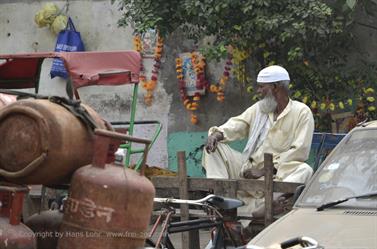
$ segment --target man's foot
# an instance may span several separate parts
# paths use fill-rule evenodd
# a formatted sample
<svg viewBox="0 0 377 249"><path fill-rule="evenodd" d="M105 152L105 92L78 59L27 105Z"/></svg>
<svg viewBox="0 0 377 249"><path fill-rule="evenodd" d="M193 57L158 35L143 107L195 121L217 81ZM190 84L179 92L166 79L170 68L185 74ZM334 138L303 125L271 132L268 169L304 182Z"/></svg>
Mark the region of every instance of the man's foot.
<svg viewBox="0 0 377 249"><path fill-rule="evenodd" d="M290 210L293 204L292 204L290 196L280 195L275 197L274 196L273 205L273 216L282 214ZM252 213L252 217L256 219L264 219L265 215L265 205L263 204L254 211Z"/></svg>
<svg viewBox="0 0 377 249"><path fill-rule="evenodd" d="M248 241L249 240L245 240L245 237L243 233L244 231L242 224L238 221L225 221L224 224L225 226L228 230L231 237L230 239L227 235L225 238L225 244L228 245L240 246L245 245Z"/></svg>

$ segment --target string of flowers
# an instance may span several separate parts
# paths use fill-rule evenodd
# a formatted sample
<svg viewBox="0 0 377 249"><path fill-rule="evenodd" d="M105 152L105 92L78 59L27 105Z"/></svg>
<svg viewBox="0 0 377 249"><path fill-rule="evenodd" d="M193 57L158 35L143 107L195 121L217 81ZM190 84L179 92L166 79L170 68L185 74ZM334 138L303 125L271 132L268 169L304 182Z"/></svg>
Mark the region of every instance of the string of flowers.
<svg viewBox="0 0 377 249"><path fill-rule="evenodd" d="M365 103L366 108L368 112L376 114L376 105L375 101L376 101L375 95L375 91L373 88L369 87L370 88L363 88L363 92L364 94L363 99Z"/></svg>
<svg viewBox="0 0 377 249"><path fill-rule="evenodd" d="M317 109L317 110L334 112L338 109L343 110L354 105L354 99L350 98L343 100L335 101L329 98L325 98L321 100L316 100L311 98L309 94L299 91L295 91L292 97L301 101L309 106L313 110ZM372 87L364 88L363 87L361 95L357 101L363 102L365 107L366 111L371 112L375 112L376 110L375 103L375 99L374 95L375 91Z"/></svg>
<svg viewBox="0 0 377 249"><path fill-rule="evenodd" d="M161 66L161 59L163 48L163 38L161 37L157 34L157 42L156 46L154 50L154 61L151 78L148 80L146 75L146 71L143 62L143 60L141 61L139 79L141 86L147 91L144 95L144 100L145 104L149 106L152 104L153 98L153 93L157 85L158 77L159 70ZM134 44L134 49L142 54L143 54L143 48L141 39L140 35L135 35L133 40Z"/></svg>
<svg viewBox="0 0 377 249"><path fill-rule="evenodd" d="M186 83L184 78L183 65L183 60L179 56L176 60L176 69L180 95L182 103L189 112L190 110L190 120L192 124L196 125L199 121L197 114L194 112L198 110L200 104L199 104L201 97L198 91L194 96L189 96L187 93ZM204 58L199 56L197 53L193 52L191 55L191 60L193 68L196 74L196 80L195 84L197 89L200 90L208 88L208 83L205 79L204 68L206 63Z"/></svg>
<svg viewBox="0 0 377 249"><path fill-rule="evenodd" d="M196 87L199 91L208 87L208 83L205 79L205 74L204 69L206 65L205 59L203 56L199 56L199 54L195 52L192 52L191 55L191 60L194 70L196 74ZM199 97L200 99L200 94Z"/></svg>
<svg viewBox="0 0 377 249"><path fill-rule="evenodd" d="M316 129L328 129L331 122L336 122L336 116L332 117L329 120L330 115L344 113L344 114L338 117L344 117L347 123L343 123L344 126L342 132L349 131L359 123L365 120L372 120L377 118L375 87L365 85L360 87L359 91L353 93L354 97L335 100L327 96L319 99L309 92L303 91L295 91L292 98L301 101L309 106L313 113L314 117L316 120Z"/></svg>
<svg viewBox="0 0 377 249"><path fill-rule="evenodd" d="M216 98L218 102L223 102L225 98L224 91L226 85L229 79L231 67L232 65L232 54L230 53L228 53L227 59L226 59L224 68L223 73L218 83L212 84L211 84L210 88L210 92L213 93L214 93L218 96Z"/></svg>
<svg viewBox="0 0 377 249"><path fill-rule="evenodd" d="M233 74L239 82L244 82L246 79L246 75L245 71L244 62L249 58L250 54L248 51L236 48L233 48L232 51L233 63L234 65L232 73L234 73Z"/></svg>
<svg viewBox="0 0 377 249"><path fill-rule="evenodd" d="M140 53L142 52L142 46L141 39L140 35L136 35L133 37L133 41L134 49L135 50Z"/></svg>
<svg viewBox="0 0 377 249"><path fill-rule="evenodd" d="M251 84L252 80L248 74L246 72L246 63L247 59L251 56L251 49L247 50L238 48L232 48L232 60L233 64L232 73L234 77L243 87L247 86L246 88L247 94L248 92L251 96L252 100L255 102L259 100L259 96L254 90L253 84Z"/></svg>

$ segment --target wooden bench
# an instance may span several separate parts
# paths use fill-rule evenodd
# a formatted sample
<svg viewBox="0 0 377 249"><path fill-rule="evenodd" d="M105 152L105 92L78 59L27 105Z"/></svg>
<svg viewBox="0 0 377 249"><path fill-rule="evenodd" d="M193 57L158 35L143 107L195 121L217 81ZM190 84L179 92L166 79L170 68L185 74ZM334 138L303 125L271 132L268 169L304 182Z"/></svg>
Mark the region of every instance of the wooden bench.
<svg viewBox="0 0 377 249"><path fill-rule="evenodd" d="M157 196L160 197L172 197L171 195L178 192L181 199L189 199L189 192L201 191L204 192L209 192L226 197L237 198L237 190L252 191L264 191L265 207L264 227L272 223L274 219L273 214L273 194L274 192L294 194L298 186L303 185L300 183L293 183L273 181L273 171L272 154L265 154L265 180L244 179L234 180L201 178L187 177L187 172L185 160L185 152L177 152L178 164L178 176L174 177L168 176L156 176L151 179L158 194L164 193L165 192L160 190L168 190L167 192L169 196ZM199 233L194 231L182 235L182 248L199 248ZM189 210L187 205L181 205L181 219L185 220L189 219Z"/></svg>

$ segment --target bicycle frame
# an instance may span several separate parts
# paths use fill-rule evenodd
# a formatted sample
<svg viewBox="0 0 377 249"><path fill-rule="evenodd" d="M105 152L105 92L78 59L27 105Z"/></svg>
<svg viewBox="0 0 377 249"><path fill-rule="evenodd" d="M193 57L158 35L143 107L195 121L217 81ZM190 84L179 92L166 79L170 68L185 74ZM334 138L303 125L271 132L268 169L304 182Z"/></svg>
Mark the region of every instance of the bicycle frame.
<svg viewBox="0 0 377 249"><path fill-rule="evenodd" d="M216 209L216 208L210 205L202 203L203 199L194 201L188 200L157 198L161 202L172 204L173 203L184 203L202 206L204 210L206 208L214 211L215 215L207 218L191 220L187 221L171 222L172 215L175 214L175 209L171 205L159 215L151 231L147 240L147 244L157 249L159 248L168 249L175 249L173 244L170 239L169 234L177 233L208 228L215 228L216 230L211 249L215 249L226 248L224 237L225 232L228 237L232 238L232 237L226 227L222 216ZM291 248L297 245L300 245L302 249L324 249L318 243L317 241L309 237L301 237L293 238L280 243L279 248L286 249ZM149 239L152 237L158 226L163 221L163 227L156 244L155 244ZM253 245L247 245L239 247L235 247L235 244L233 240L233 248L240 249L266 249L261 247ZM276 245L270 248L277 248ZM207 196L204 200L208 199Z"/></svg>
<svg viewBox="0 0 377 249"><path fill-rule="evenodd" d="M215 233L212 242L212 248L225 248L225 236L231 239L233 246L237 246L234 240L227 229L228 229L225 225L223 217L219 211L214 207L205 202L215 195L209 195L201 200L186 200L163 198L155 198L155 202L159 202L167 204L168 206L158 217L150 232L148 243L156 248L163 248L174 249L174 246L170 239L169 234L179 233L196 230L211 228L215 229ZM201 218L185 221L171 222L172 217L175 213L175 208L171 206L173 203L186 204L200 206L202 210L207 211L207 213L213 213L206 218ZM162 222L162 229L155 244L150 240Z"/></svg>

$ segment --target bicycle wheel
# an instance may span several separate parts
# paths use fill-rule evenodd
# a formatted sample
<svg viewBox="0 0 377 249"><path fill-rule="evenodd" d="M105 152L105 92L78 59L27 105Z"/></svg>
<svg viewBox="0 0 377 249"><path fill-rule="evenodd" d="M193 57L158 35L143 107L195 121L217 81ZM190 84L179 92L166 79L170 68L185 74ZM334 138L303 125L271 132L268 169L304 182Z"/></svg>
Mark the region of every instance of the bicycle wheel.
<svg viewBox="0 0 377 249"><path fill-rule="evenodd" d="M148 238L145 240L145 247L151 247L155 248L156 245L155 242Z"/></svg>

